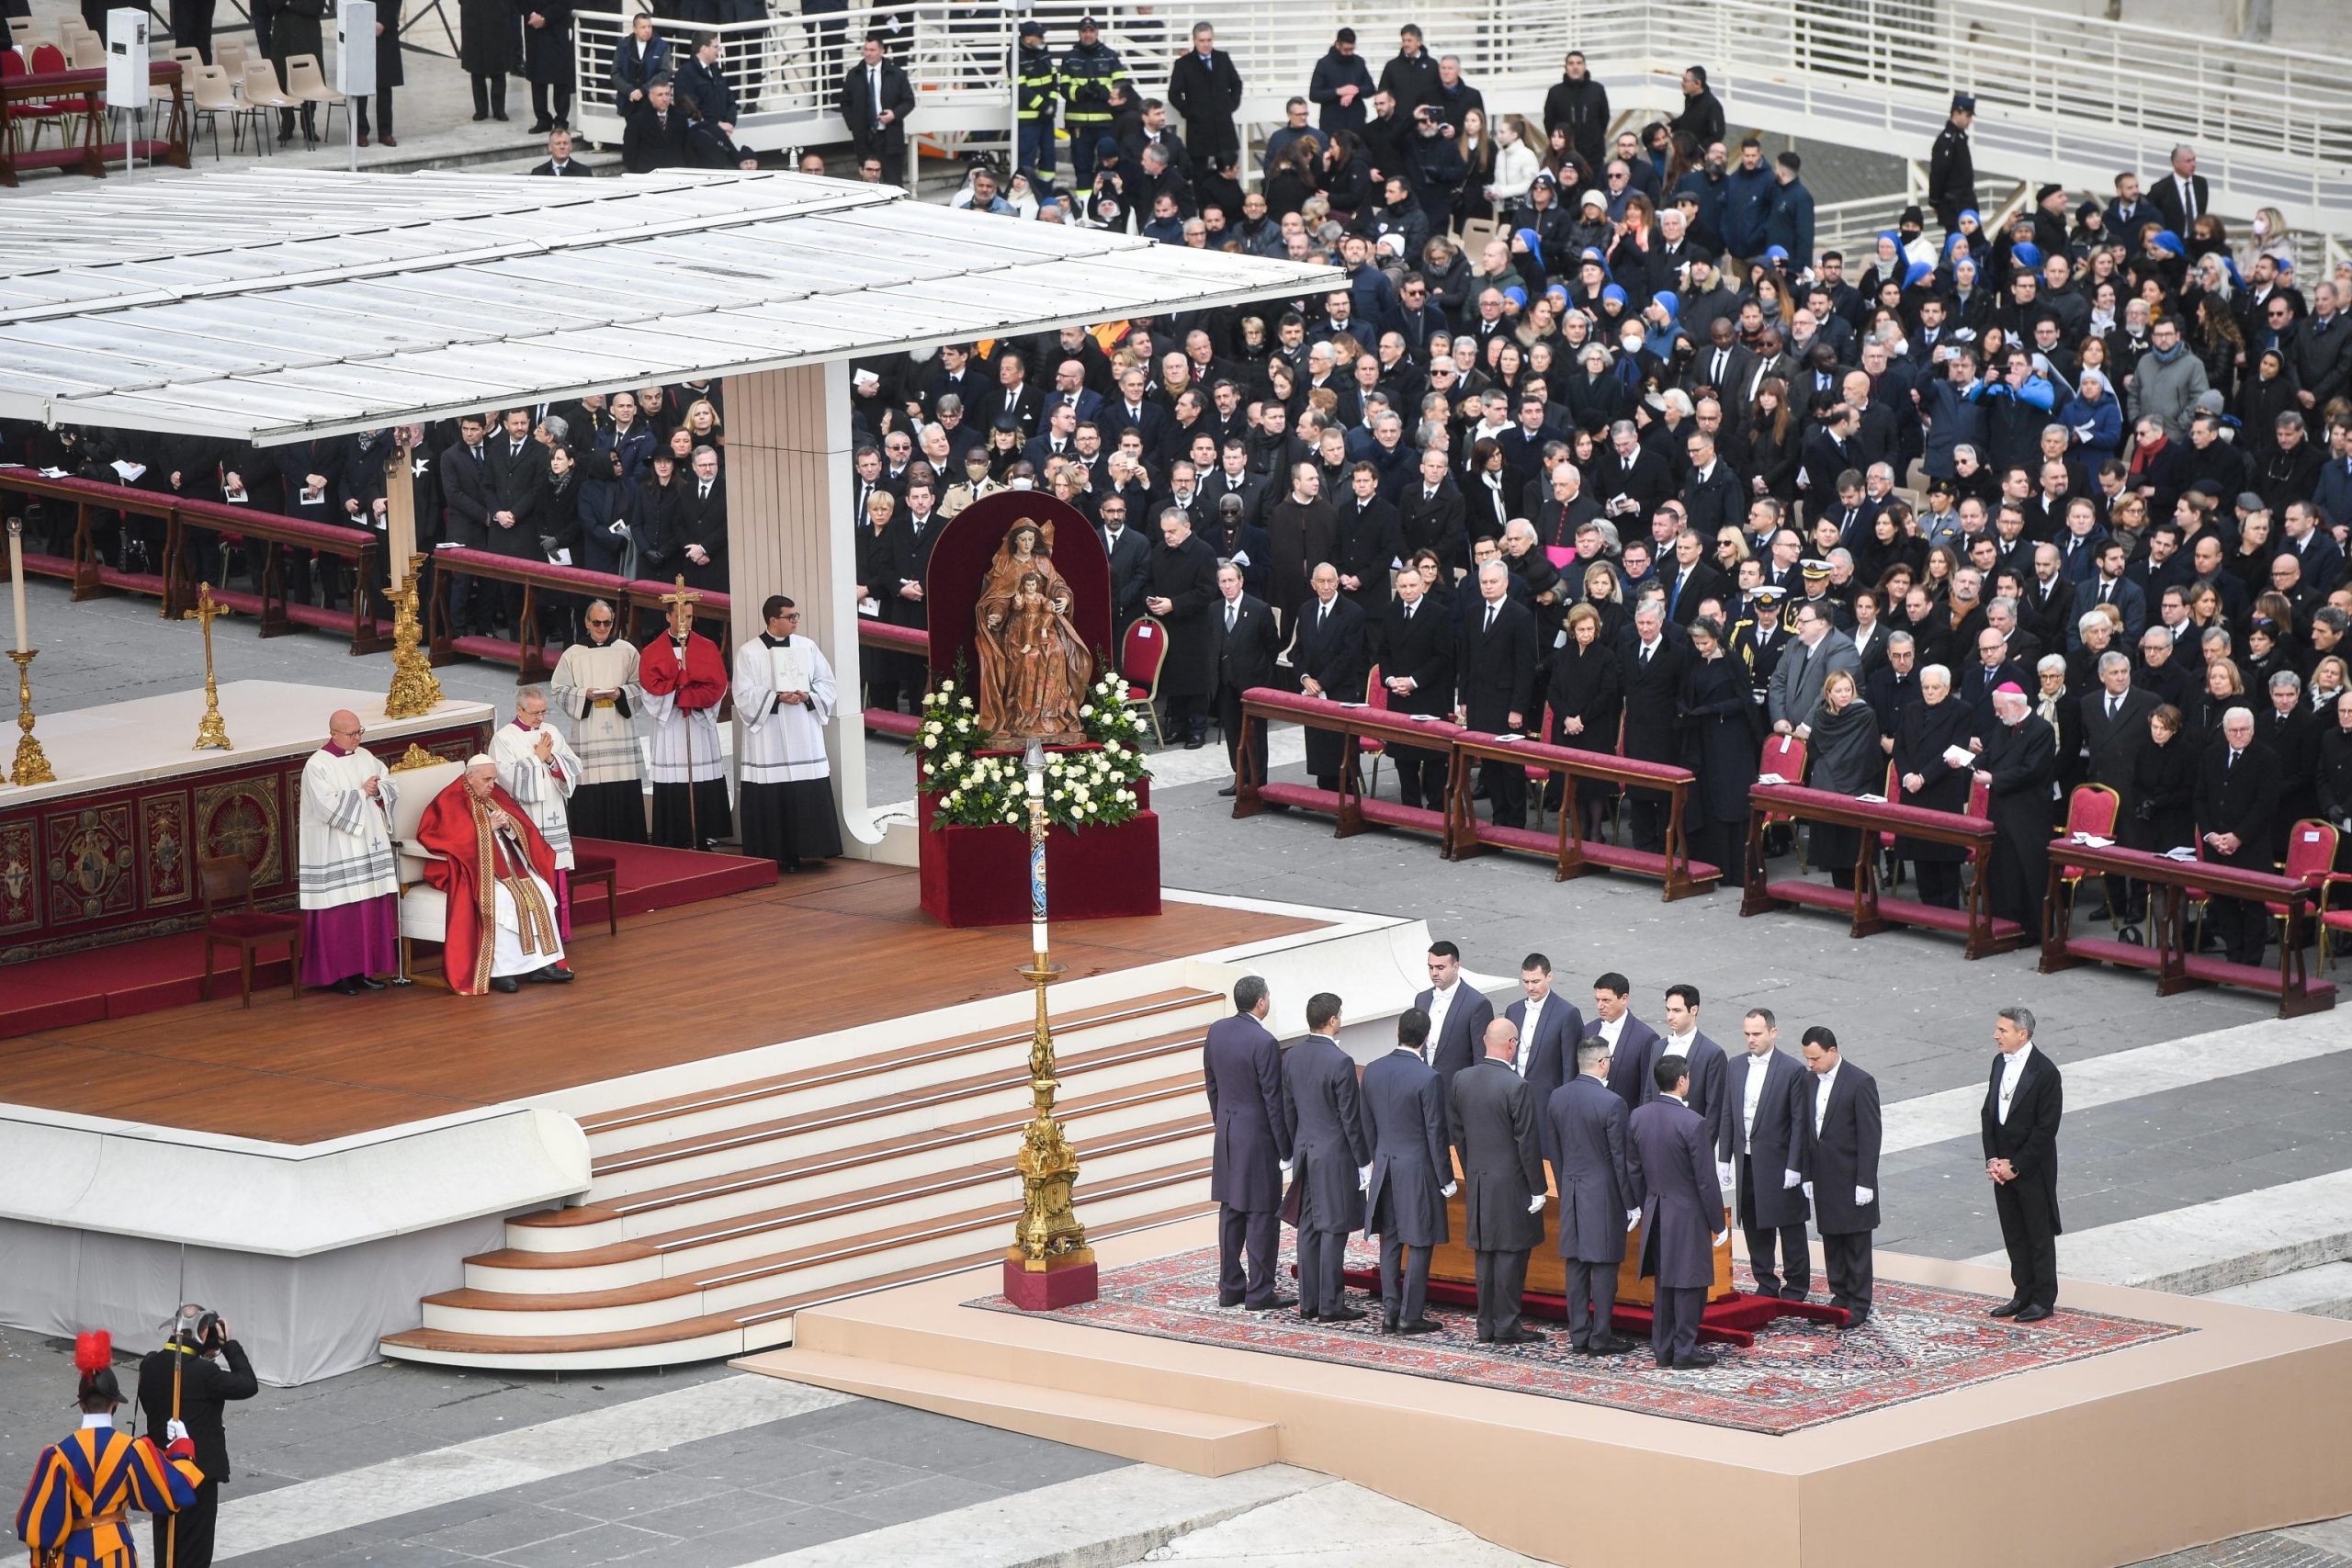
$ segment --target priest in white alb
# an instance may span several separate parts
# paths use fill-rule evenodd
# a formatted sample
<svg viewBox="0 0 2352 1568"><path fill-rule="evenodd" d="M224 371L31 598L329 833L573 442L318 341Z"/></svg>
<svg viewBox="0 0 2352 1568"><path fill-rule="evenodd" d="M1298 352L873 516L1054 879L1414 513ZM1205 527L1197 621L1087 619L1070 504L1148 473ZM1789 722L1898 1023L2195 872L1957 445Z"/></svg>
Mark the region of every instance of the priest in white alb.
<svg viewBox="0 0 2352 1568"><path fill-rule="evenodd" d="M556 871L555 884L562 936L571 939L568 874L575 863L568 810L582 773L582 761L547 716L547 697L538 688L526 688L518 694L514 719L493 735L489 754L496 765L499 784L520 805L552 851Z"/></svg>
<svg viewBox="0 0 2352 1568"><path fill-rule="evenodd" d="M800 871L803 862L839 856L842 849L823 729L839 706L834 673L820 649L797 630L801 615L791 598L772 594L762 606L766 630L737 649L733 676L739 732L737 755L741 768L737 809L742 848L748 856L772 859L786 874Z"/></svg>
<svg viewBox="0 0 2352 1568"><path fill-rule="evenodd" d="M385 987L375 976L397 971L398 875L388 820L398 789L383 761L362 745L365 731L356 714L339 709L329 717L329 739L304 764L300 816L298 894L301 920L300 984L354 995Z"/></svg>
<svg viewBox="0 0 2352 1568"><path fill-rule="evenodd" d="M567 646L549 681L550 701L568 722L571 741L582 766L567 805L569 827L575 836L641 844L646 839L646 807L642 762L633 720L646 701L639 681L639 650L618 633L615 608L605 600L591 601L584 613L586 640Z"/></svg>

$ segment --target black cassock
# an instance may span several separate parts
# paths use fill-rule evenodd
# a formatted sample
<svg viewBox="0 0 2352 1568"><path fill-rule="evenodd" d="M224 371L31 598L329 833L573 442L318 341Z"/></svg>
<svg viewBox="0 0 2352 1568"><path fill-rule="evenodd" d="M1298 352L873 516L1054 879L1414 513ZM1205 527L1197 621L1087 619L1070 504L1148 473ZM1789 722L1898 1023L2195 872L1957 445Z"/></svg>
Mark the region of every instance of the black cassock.
<svg viewBox="0 0 2352 1568"><path fill-rule="evenodd" d="M1997 918L2014 920L2026 928L2028 941L2037 941L2047 881L2049 834L2049 794L2056 760L2057 741L2051 725L2030 712L2015 727L1996 725L1986 737L1977 765L1990 775L1989 816L1996 831L1989 864L1992 913Z"/></svg>

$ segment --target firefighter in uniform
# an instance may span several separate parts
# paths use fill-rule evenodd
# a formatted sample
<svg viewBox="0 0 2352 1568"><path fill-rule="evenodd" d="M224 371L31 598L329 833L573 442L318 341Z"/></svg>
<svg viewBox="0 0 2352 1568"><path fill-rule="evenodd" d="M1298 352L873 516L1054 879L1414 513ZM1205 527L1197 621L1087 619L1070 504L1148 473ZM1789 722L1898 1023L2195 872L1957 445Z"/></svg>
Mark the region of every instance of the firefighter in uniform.
<svg viewBox="0 0 2352 1568"><path fill-rule="evenodd" d="M254 1397L259 1386L243 1348L232 1337L225 1320L198 1305L184 1305L169 1325L164 1345L141 1360L136 1396L149 1431L166 1430L176 1422L194 1443L194 1458L204 1477L192 1503L174 1515L155 1517L155 1563L171 1568L210 1568L221 1486L232 1478L223 1422L223 1404Z"/></svg>
<svg viewBox="0 0 2352 1568"><path fill-rule="evenodd" d="M1020 25L1016 67L1019 126L1016 168L1029 174L1033 186L1042 178L1050 179L1055 169L1055 102L1058 84L1057 62L1045 44L1043 25L1034 18L1024 18Z"/></svg>
<svg viewBox="0 0 2352 1568"><path fill-rule="evenodd" d="M1111 84L1126 76L1119 52L1101 41L1099 20L1088 15L1078 23L1079 41L1063 55L1057 73L1064 125L1068 131L1073 168L1073 188L1083 191L1092 186L1097 141L1110 133L1114 118L1111 98Z"/></svg>

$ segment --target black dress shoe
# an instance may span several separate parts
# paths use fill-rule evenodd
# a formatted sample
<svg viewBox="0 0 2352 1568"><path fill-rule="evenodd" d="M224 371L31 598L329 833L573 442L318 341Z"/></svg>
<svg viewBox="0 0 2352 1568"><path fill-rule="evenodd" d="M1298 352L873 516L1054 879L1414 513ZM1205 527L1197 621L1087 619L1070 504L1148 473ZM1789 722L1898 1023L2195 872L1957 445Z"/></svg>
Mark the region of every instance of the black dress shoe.
<svg viewBox="0 0 2352 1568"><path fill-rule="evenodd" d="M2015 1321L2021 1324L2040 1322L2050 1318L2052 1314L2052 1308L2033 1303L2023 1308L2015 1314Z"/></svg>
<svg viewBox="0 0 2352 1568"><path fill-rule="evenodd" d="M503 994L511 994L519 990L519 982L514 976L492 976L490 983L492 989Z"/></svg>
<svg viewBox="0 0 2352 1568"><path fill-rule="evenodd" d="M504 111L493 111L492 118L495 120L501 122L505 122L509 120L509 117Z"/></svg>
<svg viewBox="0 0 2352 1568"><path fill-rule="evenodd" d="M1411 1321L1401 1323L1396 1332L1401 1336L1415 1336L1430 1334L1439 1332L1442 1325L1437 1321L1425 1316Z"/></svg>
<svg viewBox="0 0 2352 1568"><path fill-rule="evenodd" d="M1847 1320L1840 1327L1842 1331L1849 1331L1860 1328L1868 1323L1871 1314L1866 1310L1849 1310Z"/></svg>
<svg viewBox="0 0 2352 1568"><path fill-rule="evenodd" d="M1543 1333L1521 1325L1513 1329L1510 1334L1498 1337L1496 1342L1502 1344L1526 1344L1544 1342L1550 1337Z"/></svg>
<svg viewBox="0 0 2352 1568"><path fill-rule="evenodd" d="M1298 1298L1276 1295L1260 1303L1243 1303L1244 1306L1249 1310L1256 1312L1269 1312L1296 1306Z"/></svg>
<svg viewBox="0 0 2352 1568"><path fill-rule="evenodd" d="M331 988L340 994L347 996L363 995L364 987L361 976L345 976L334 983Z"/></svg>
<svg viewBox="0 0 2352 1568"><path fill-rule="evenodd" d="M2020 1299L2013 1299L1988 1311L1988 1315L1996 1318L2009 1318L2018 1316L2024 1309L2026 1303Z"/></svg>
<svg viewBox="0 0 2352 1568"><path fill-rule="evenodd" d="M1672 1364L1673 1370L1703 1370L1712 1368L1719 1364L1720 1357L1712 1352L1695 1351L1690 1355L1677 1359Z"/></svg>
<svg viewBox="0 0 2352 1568"><path fill-rule="evenodd" d="M1304 1321L1317 1322L1321 1320L1321 1315L1317 1311L1302 1309L1297 1315Z"/></svg>
<svg viewBox="0 0 2352 1568"><path fill-rule="evenodd" d="M1222 1308L1238 1308L1243 1304L1243 1297L1238 1294L1227 1294L1220 1292L1217 1304Z"/></svg>
<svg viewBox="0 0 2352 1568"><path fill-rule="evenodd" d="M474 122L484 122L488 120L489 117L486 111L474 113L471 118Z"/></svg>
<svg viewBox="0 0 2352 1568"><path fill-rule="evenodd" d="M1219 790L1217 794L1220 798L1234 798L1238 793L1238 786L1228 785Z"/></svg>
<svg viewBox="0 0 2352 1568"><path fill-rule="evenodd" d="M1343 1306L1322 1313L1319 1320L1328 1323L1359 1321L1370 1316L1369 1313L1363 1309L1350 1306Z"/></svg>
<svg viewBox="0 0 2352 1568"><path fill-rule="evenodd" d="M384 989L386 983L365 974L355 976L361 989L374 991Z"/></svg>
<svg viewBox="0 0 2352 1568"><path fill-rule="evenodd" d="M1399 1331L1399 1323L1396 1317L1384 1314L1381 1322L1380 1332L1385 1335L1396 1335Z"/></svg>
<svg viewBox="0 0 2352 1568"><path fill-rule="evenodd" d="M1195 750L1202 749L1205 743L1205 736L1188 736L1183 742L1183 750Z"/></svg>
<svg viewBox="0 0 2352 1568"><path fill-rule="evenodd" d="M1595 1357L1613 1356L1627 1353L1635 1348L1634 1342L1612 1336L1607 1338L1589 1342L1585 1348L1584 1353Z"/></svg>
<svg viewBox="0 0 2352 1568"><path fill-rule="evenodd" d="M527 973L520 977L524 981L534 983L569 983L577 977L574 972L549 964Z"/></svg>

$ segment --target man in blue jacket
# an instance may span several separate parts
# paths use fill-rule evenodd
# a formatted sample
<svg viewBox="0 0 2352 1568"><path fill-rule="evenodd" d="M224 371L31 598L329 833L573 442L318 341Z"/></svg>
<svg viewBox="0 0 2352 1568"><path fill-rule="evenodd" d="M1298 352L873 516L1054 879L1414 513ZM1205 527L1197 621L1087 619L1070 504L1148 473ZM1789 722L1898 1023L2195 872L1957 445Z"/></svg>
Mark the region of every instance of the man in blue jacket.
<svg viewBox="0 0 2352 1568"><path fill-rule="evenodd" d="M1794 151L1781 152L1774 164L1774 185L1770 191L1763 229L1763 243L1766 247L1779 246L1788 252L1794 270L1809 266L1814 260L1815 223L1815 200L1799 177L1803 160Z"/></svg>
<svg viewBox="0 0 2352 1568"><path fill-rule="evenodd" d="M1775 186L1775 177L1764 160L1760 141L1752 136L1741 143L1738 164L1724 179L1720 231L1727 253L1744 262L1753 262L1770 243L1763 236Z"/></svg>

